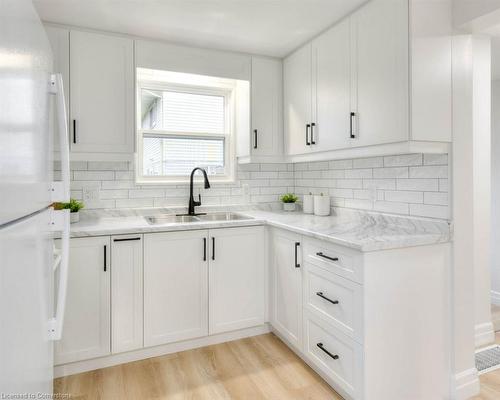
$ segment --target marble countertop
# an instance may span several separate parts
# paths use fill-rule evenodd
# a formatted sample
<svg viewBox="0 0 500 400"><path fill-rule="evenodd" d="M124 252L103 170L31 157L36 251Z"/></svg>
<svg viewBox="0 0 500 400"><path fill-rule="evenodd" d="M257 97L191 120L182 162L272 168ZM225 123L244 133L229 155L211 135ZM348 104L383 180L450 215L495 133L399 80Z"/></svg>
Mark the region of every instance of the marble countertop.
<svg viewBox="0 0 500 400"><path fill-rule="evenodd" d="M266 211L257 209L245 210L231 210L252 218L246 220L224 221L205 221L158 225L151 225L143 216L164 213L176 213L172 210L151 209L150 211L128 212L113 210L106 214L105 213L88 216L81 221L71 225L71 237L79 237L191 230L262 225L268 225L352 248L363 252L444 243L451 240L450 226L446 221L396 216L383 214L349 210L338 211L334 216L323 217L308 215L298 212Z"/></svg>

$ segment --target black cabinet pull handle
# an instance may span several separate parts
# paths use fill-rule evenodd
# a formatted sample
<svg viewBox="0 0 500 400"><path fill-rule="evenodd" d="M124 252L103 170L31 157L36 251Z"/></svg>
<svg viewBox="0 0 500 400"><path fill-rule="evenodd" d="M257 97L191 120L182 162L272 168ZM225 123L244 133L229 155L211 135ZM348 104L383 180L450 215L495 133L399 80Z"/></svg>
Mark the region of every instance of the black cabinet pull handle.
<svg viewBox="0 0 500 400"><path fill-rule="evenodd" d="M257 149L258 145L258 130L256 129L254 129L254 149Z"/></svg>
<svg viewBox="0 0 500 400"><path fill-rule="evenodd" d="M323 343L317 343L317 347L319 348L333 359L335 360L339 359L339 356L333 354L326 349L324 347Z"/></svg>
<svg viewBox="0 0 500 400"><path fill-rule="evenodd" d="M309 141L309 129L311 125L307 123L305 132L306 140L306 145L309 146L312 144Z"/></svg>
<svg viewBox="0 0 500 400"><path fill-rule="evenodd" d="M353 120L356 114L355 112L351 112L350 115L350 138L355 138L356 136L353 131Z"/></svg>
<svg viewBox="0 0 500 400"><path fill-rule="evenodd" d="M298 262L298 247L300 246L300 242L295 242L295 268L299 268L301 267L299 263Z"/></svg>
<svg viewBox="0 0 500 400"><path fill-rule="evenodd" d="M206 261L207 251L207 239L205 238L203 238L203 261Z"/></svg>
<svg viewBox="0 0 500 400"><path fill-rule="evenodd" d="M76 144L77 142L76 124L76 119L73 119L73 143Z"/></svg>
<svg viewBox="0 0 500 400"><path fill-rule="evenodd" d="M119 242L130 241L134 241L141 240L141 238L139 237L135 237L133 238L129 238L117 239L113 239L114 242Z"/></svg>
<svg viewBox="0 0 500 400"><path fill-rule="evenodd" d="M329 302L336 305L337 304L339 304L339 301L337 300L332 300L325 296L324 296L323 292L317 292L316 295Z"/></svg>
<svg viewBox="0 0 500 400"><path fill-rule="evenodd" d="M212 260L215 260L215 237L212 237Z"/></svg>
<svg viewBox="0 0 500 400"><path fill-rule="evenodd" d="M314 140L314 128L316 125L315 123L311 123L311 136L310 134L311 140L311 145L315 145L317 143Z"/></svg>
<svg viewBox="0 0 500 400"><path fill-rule="evenodd" d="M331 261L337 261L339 260L338 257L331 257L326 255L321 252L317 252L316 255L323 258L327 259Z"/></svg>
<svg viewBox="0 0 500 400"><path fill-rule="evenodd" d="M107 270L107 245L104 245L104 272L108 271Z"/></svg>

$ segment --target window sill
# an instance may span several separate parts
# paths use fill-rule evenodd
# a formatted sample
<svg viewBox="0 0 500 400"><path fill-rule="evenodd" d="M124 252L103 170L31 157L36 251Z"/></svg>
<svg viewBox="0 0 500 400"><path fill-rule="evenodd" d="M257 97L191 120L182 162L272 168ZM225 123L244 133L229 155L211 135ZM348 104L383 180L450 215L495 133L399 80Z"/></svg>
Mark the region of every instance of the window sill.
<svg viewBox="0 0 500 400"><path fill-rule="evenodd" d="M190 182L189 178L185 180L167 181L163 181L157 180L159 181L144 180L136 179L135 182L137 185L144 186L189 186ZM220 185L235 184L237 180L233 178L219 179L214 179L209 176L208 178L211 185ZM194 185L203 185L204 181L198 177L194 181Z"/></svg>

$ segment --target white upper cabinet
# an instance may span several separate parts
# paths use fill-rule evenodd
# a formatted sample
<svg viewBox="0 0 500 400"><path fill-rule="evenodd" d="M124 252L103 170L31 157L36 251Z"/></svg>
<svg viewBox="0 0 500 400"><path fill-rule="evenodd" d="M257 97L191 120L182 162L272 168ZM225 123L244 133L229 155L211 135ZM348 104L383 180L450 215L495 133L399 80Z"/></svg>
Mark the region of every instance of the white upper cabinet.
<svg viewBox="0 0 500 400"><path fill-rule="evenodd" d="M352 110L355 114L353 124L353 134L355 138L352 142L352 146L362 146L403 141L408 140L408 116L409 108L408 75L408 2L400 0L373 0L351 16L351 38L353 70L355 89L352 94Z"/></svg>
<svg viewBox="0 0 500 400"><path fill-rule="evenodd" d="M251 154L258 156L278 156L282 154L283 150L283 121L282 78L282 64L281 60L268 58L252 57L251 105Z"/></svg>
<svg viewBox="0 0 500 400"><path fill-rule="evenodd" d="M347 148L350 146L351 81L350 42L350 20L346 19L315 39L312 43L313 77L313 83L312 87L313 93L312 99L313 103L311 125L311 148L316 151Z"/></svg>
<svg viewBox="0 0 500 400"><path fill-rule="evenodd" d="M261 325L265 322L266 286L266 250L264 226L247 227L210 230L209 293L209 334L214 334Z"/></svg>
<svg viewBox="0 0 500 400"><path fill-rule="evenodd" d="M71 152L104 153L134 153L134 75L133 40L121 37L76 31L71 31L70 36L71 102L70 100L71 144Z"/></svg>
<svg viewBox="0 0 500 400"><path fill-rule="evenodd" d="M52 50L53 56L53 73L59 73L62 75L67 115L67 119L69 120L69 78L70 74L69 59L69 30L63 28L47 25L45 28ZM59 154L59 133L58 133L56 109L55 104L53 104L52 109L55 114L50 117L52 118L51 123L54 128L53 129L54 153Z"/></svg>
<svg viewBox="0 0 500 400"><path fill-rule="evenodd" d="M302 154L309 150L310 142L310 128L312 108L312 75L311 44L309 43L292 54L284 60L283 68L284 94L284 124L286 151L288 155Z"/></svg>
<svg viewBox="0 0 500 400"><path fill-rule="evenodd" d="M450 1L402 0L371 0L358 10L284 59L284 129L286 155L292 156L291 161L322 159L344 158L397 153L401 151L410 152L419 142L427 141L426 151L448 151L446 143L451 141L451 42ZM310 154L322 151L322 155Z"/></svg>

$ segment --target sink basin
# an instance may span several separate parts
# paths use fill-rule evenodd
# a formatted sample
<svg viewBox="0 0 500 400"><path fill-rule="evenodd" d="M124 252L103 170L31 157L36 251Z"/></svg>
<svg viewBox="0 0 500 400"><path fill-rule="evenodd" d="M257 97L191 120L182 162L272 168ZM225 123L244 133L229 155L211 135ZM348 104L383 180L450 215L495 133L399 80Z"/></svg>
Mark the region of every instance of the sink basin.
<svg viewBox="0 0 500 400"><path fill-rule="evenodd" d="M211 213L204 215L199 215L198 218L202 221L226 221L241 220L245 220L252 219L251 217L247 217L242 215L231 212L220 212L216 213Z"/></svg>
<svg viewBox="0 0 500 400"><path fill-rule="evenodd" d="M199 222L200 220L197 216L183 215L161 215L159 216L154 216L144 217L150 225L169 224L188 223L193 222Z"/></svg>

